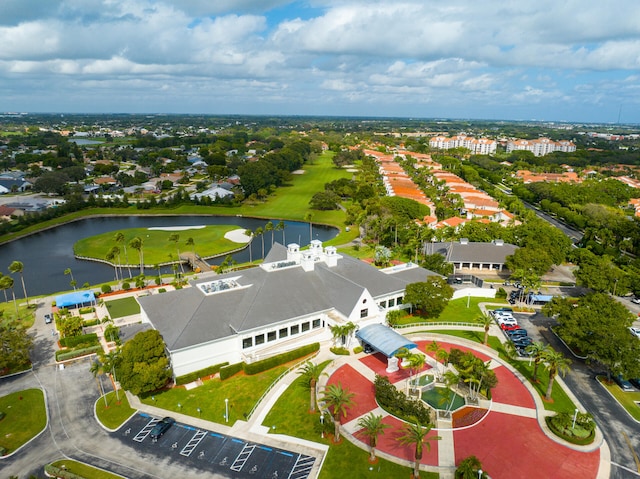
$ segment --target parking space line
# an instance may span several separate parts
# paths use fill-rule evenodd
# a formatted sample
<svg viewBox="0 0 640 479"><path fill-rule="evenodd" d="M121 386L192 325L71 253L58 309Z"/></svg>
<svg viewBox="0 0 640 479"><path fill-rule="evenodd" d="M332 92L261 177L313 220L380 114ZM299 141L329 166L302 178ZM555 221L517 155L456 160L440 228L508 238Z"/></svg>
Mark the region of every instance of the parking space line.
<svg viewBox="0 0 640 479"><path fill-rule="evenodd" d="M304 479L308 478L312 470L313 465L315 461L315 458L311 456L299 455L287 479Z"/></svg>
<svg viewBox="0 0 640 479"><path fill-rule="evenodd" d="M133 439L134 441L141 442L147 437L153 428L155 424L159 423L159 419L152 418L143 428L143 429L139 431Z"/></svg>
<svg viewBox="0 0 640 479"><path fill-rule="evenodd" d="M206 431L197 430L195 434L184 447L180 452L180 454L187 457L190 456L194 449L197 447L204 437L206 437L207 433Z"/></svg>
<svg viewBox="0 0 640 479"><path fill-rule="evenodd" d="M239 472L247 461L251 455L256 446L252 444L247 443L244 447L231 466L230 469L234 471Z"/></svg>

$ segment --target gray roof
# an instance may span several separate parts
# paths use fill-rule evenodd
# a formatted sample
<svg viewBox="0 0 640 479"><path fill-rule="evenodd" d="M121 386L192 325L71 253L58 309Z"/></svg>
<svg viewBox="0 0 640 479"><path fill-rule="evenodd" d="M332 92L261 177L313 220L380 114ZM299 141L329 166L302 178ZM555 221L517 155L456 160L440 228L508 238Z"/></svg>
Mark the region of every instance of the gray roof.
<svg viewBox="0 0 640 479"><path fill-rule="evenodd" d="M176 350L206 342L213 341L243 332L315 313L320 314L334 309L346 315L350 314L366 288L375 297L400 291L410 282L396 274L386 274L366 263L344 254L335 267L329 267L323 262L316 262L313 271L306 272L299 266L270 271L258 267L217 275L216 279L235 278L242 287L207 296L196 286L212 279L195 281L190 288L139 298L139 302L155 328L161 332L169 350ZM275 244L268 256L269 260L286 259L286 251L283 246ZM422 282L427 275L427 270L414 268L421 272Z"/></svg>
<svg viewBox="0 0 640 479"><path fill-rule="evenodd" d="M365 327L356 332L356 337L384 354L388 357L392 357L402 348L412 349L417 347L417 345L394 330L382 324L374 324Z"/></svg>
<svg viewBox="0 0 640 479"><path fill-rule="evenodd" d="M506 257L513 254L518 247L514 245L505 243L501 244L492 243L476 242L461 243L459 242L445 242L441 243L430 243L426 244L426 253L440 253L446 258L448 262L466 262L481 263L504 264Z"/></svg>

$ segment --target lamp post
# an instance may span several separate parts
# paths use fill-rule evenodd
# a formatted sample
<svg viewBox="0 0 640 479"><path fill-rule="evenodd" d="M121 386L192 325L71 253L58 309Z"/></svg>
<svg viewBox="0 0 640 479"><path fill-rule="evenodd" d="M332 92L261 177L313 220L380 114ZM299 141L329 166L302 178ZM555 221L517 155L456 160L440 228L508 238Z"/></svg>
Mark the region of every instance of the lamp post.
<svg viewBox="0 0 640 479"><path fill-rule="evenodd" d="M572 422L572 431L575 427L575 424L577 419L577 415L579 411L576 407L574 414Z"/></svg>
<svg viewBox="0 0 640 479"><path fill-rule="evenodd" d="M478 479L482 479L482 478L484 471L481 469L479 469L478 472Z"/></svg>
<svg viewBox="0 0 640 479"><path fill-rule="evenodd" d="M182 406L181 403L178 403L177 405L181 413Z"/></svg>
<svg viewBox="0 0 640 479"><path fill-rule="evenodd" d="M322 412L320 417L321 429L321 438L324 439L324 412Z"/></svg>
<svg viewBox="0 0 640 479"><path fill-rule="evenodd" d="M200 418L201 416L201 410L198 406L197 411L199 415Z"/></svg>
<svg viewBox="0 0 640 479"><path fill-rule="evenodd" d="M229 412L228 407L229 399L227 398L225 398L225 422L228 423L229 417Z"/></svg>

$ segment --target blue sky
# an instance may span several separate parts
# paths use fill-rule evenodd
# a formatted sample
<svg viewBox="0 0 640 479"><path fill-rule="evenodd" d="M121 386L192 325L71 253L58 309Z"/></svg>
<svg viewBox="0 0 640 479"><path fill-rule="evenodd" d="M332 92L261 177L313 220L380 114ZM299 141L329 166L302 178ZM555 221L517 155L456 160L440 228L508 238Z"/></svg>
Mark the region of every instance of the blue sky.
<svg viewBox="0 0 640 479"><path fill-rule="evenodd" d="M2 0L0 23L0 111L28 112L270 114L470 118L604 122L640 123L640 3L636 0L595 1L591 0L446 0L409 0L377 2L373 0L314 0L294 2L279 0Z"/></svg>

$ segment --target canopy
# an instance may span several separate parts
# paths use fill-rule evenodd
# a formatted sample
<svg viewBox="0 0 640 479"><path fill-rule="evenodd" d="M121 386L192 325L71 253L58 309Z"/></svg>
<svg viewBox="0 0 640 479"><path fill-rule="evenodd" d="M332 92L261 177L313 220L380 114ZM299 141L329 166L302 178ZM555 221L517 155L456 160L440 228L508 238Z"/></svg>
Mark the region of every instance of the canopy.
<svg viewBox="0 0 640 479"><path fill-rule="evenodd" d="M549 302L553 299L553 295L539 295L535 294L537 295L532 295L529 297L529 301L532 302Z"/></svg>
<svg viewBox="0 0 640 479"><path fill-rule="evenodd" d="M60 308L88 304L95 302L95 296L93 291L89 290L90 291L76 291L71 293L60 295L56 297L56 306Z"/></svg>
<svg viewBox="0 0 640 479"><path fill-rule="evenodd" d="M412 349L417 347L417 345L387 326L380 324L374 324L365 327L356 332L356 337L363 342L368 344L388 357L392 357L402 348Z"/></svg>

